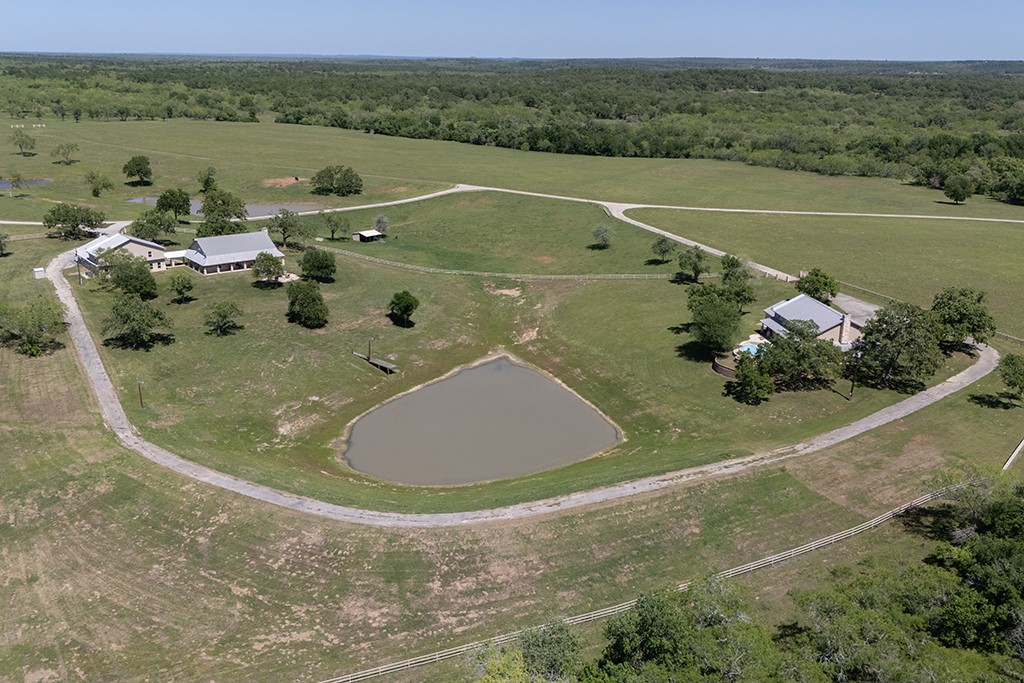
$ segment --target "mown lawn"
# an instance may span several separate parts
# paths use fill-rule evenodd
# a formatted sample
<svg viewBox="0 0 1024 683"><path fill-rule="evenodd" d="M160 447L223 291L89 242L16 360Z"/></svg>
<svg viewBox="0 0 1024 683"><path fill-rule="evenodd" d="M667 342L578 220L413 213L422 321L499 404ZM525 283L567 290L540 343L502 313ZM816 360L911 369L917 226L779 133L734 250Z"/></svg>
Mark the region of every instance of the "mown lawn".
<svg viewBox="0 0 1024 683"><path fill-rule="evenodd" d="M841 280L927 307L931 305L933 295L946 286L966 286L985 291L998 328L1017 336L1024 336L1024 312L1020 300L1024 279L1024 226L999 223L894 219L728 214L645 209L629 212L633 218L712 246L746 256L758 262L795 274L819 266ZM850 288L847 292L858 297L858 291Z"/></svg>

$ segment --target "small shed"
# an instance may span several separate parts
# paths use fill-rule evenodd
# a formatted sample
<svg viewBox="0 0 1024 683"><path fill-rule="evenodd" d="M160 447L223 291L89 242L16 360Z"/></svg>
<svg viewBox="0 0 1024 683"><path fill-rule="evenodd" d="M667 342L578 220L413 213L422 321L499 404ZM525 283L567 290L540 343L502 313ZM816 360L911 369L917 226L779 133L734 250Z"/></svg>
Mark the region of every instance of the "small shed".
<svg viewBox="0 0 1024 683"><path fill-rule="evenodd" d="M355 241L364 242L372 242L381 239L385 234L375 229L370 229L353 233L353 237Z"/></svg>

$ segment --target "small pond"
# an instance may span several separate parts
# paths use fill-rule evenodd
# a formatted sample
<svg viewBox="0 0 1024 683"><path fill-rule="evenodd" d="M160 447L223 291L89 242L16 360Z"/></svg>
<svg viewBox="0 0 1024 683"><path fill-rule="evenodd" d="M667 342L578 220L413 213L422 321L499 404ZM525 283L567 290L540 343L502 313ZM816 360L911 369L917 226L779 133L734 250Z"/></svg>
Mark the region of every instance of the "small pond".
<svg viewBox="0 0 1024 683"><path fill-rule="evenodd" d="M37 186L47 185L52 183L52 180L48 179L29 179L22 181L22 187ZM0 180L0 189L6 190L11 189L11 181L6 179L4 180Z"/></svg>
<svg viewBox="0 0 1024 683"><path fill-rule="evenodd" d="M280 203L276 204L244 204L249 218L265 218L277 214L282 208L295 212L317 211L326 208L325 205L310 203ZM155 207L157 197L137 197L127 200L131 203L139 203ZM190 214L198 216L202 215L201 209L202 205L201 200L191 200L190 205Z"/></svg>
<svg viewBox="0 0 1024 683"><path fill-rule="evenodd" d="M404 395L359 418L352 427L345 457L352 468L385 480L415 485L453 485L516 477L569 464L609 448L619 441L619 430L591 406L569 390L536 371L500 357Z"/></svg>

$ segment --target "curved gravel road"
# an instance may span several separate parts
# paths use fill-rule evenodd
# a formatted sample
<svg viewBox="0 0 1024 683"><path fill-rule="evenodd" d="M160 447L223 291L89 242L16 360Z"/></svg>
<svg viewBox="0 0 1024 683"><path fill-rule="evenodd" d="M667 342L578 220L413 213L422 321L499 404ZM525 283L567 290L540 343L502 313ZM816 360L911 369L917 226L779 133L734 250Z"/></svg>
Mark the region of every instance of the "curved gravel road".
<svg viewBox="0 0 1024 683"><path fill-rule="evenodd" d="M349 523L385 527L447 527L524 518L609 502L695 480L731 474L819 451L911 414L964 388L993 371L1000 356L992 347L980 346L977 363L940 384L846 426L819 435L788 447L571 494L499 508L451 513L420 514L375 511L333 504L281 491L234 477L187 460L141 438L127 417L101 360L95 342L86 327L76 300L63 271L74 264L72 249L52 260L46 267L46 274L68 311L69 333L100 406L104 420L122 444L157 464L196 480L255 499L293 510ZM595 204L603 207L612 215L634 225L686 244L696 243L626 217L624 211L649 205L623 204L470 185L459 185L450 189L415 198L371 205L377 207L408 203L459 192L492 191ZM788 275L767 267L750 264L770 276L789 279ZM758 211L762 213L804 214L808 212ZM821 214L812 215L873 215L869 214ZM657 207L687 210L688 207ZM720 252L698 244L712 253ZM366 206L343 209L357 210Z"/></svg>

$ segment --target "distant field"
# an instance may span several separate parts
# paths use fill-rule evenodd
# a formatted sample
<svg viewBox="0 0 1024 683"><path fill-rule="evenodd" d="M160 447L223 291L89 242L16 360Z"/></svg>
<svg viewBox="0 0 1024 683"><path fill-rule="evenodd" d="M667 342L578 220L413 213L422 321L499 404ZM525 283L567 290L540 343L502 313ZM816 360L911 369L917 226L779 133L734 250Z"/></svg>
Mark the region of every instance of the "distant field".
<svg viewBox="0 0 1024 683"><path fill-rule="evenodd" d="M608 217L601 209L593 205L497 193L467 193L381 209L347 212L342 215L354 231L372 228L374 216L385 214L391 222L385 241L373 243L323 241L325 245L385 259L439 268L488 272L542 274L637 273L670 275L679 269L674 255L665 263L652 263L654 235ZM593 228L606 225L612 233L611 247L605 249L594 249ZM302 219L317 226L321 236L330 237L323 227L324 219L314 216Z"/></svg>
<svg viewBox="0 0 1024 683"><path fill-rule="evenodd" d="M1024 309L1020 295L1024 289L1024 225L998 223L831 217L784 216L757 214L721 214L648 209L631 211L629 216L717 248L738 253L793 274L818 266L844 281L928 307L934 294L946 286L966 286L985 291L999 329L1017 336L1024 336ZM857 297L857 290L847 291Z"/></svg>
<svg viewBox="0 0 1024 683"><path fill-rule="evenodd" d="M211 164L220 170L221 185L249 201L307 201L315 198L302 183L282 188L263 187L263 180L304 177L329 164L352 165L364 178L367 187L362 197L327 200L333 205L343 206L420 194L460 182L627 202L744 208L964 215L1022 218L1023 209L976 196L963 206L950 206L939 192L878 178L831 177L706 160L666 160L568 156L432 141L385 137L346 130L270 123L246 124L179 120L124 122L65 122L44 118L47 128L28 130L37 140L37 157L18 157L10 145L0 164L0 175L19 170L26 178L53 178L54 184L25 191L30 196L12 202L0 197L0 217L38 220L52 200L72 200L96 205L114 218L131 218L142 208L124 203L128 198L179 186L197 190L196 173ZM154 164L155 183L146 189L125 186L121 166L133 154L149 154ZM88 169L107 173L118 186L98 200L90 197L83 177ZM63 141L79 143L78 162L71 166L54 164L49 151ZM0 118L0 131L14 121Z"/></svg>

